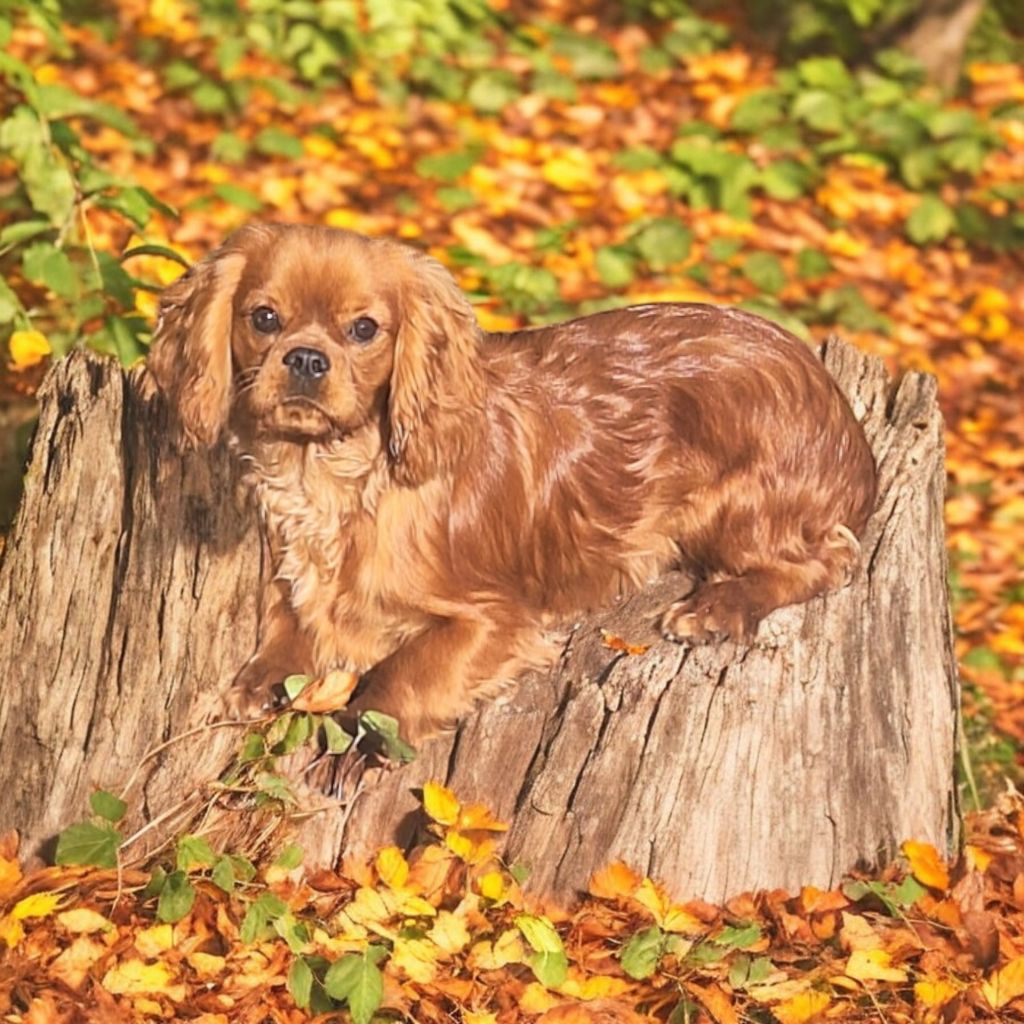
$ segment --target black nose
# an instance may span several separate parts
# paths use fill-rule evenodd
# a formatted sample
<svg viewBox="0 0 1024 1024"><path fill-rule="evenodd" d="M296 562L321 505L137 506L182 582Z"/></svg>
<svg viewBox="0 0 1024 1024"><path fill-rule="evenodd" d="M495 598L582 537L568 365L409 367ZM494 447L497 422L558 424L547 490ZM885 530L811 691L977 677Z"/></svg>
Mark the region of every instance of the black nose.
<svg viewBox="0 0 1024 1024"><path fill-rule="evenodd" d="M289 351L284 357L283 362L288 366L293 376L303 379L318 379L324 376L330 369L330 361L325 354L315 349L306 347L298 347Z"/></svg>

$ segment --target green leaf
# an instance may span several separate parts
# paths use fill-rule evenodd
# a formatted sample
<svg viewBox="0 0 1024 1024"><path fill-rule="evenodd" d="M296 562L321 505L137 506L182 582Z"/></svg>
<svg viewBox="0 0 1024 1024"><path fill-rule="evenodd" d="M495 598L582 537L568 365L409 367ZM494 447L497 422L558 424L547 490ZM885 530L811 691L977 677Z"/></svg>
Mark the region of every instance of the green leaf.
<svg viewBox="0 0 1024 1024"><path fill-rule="evenodd" d="M286 695L289 701L293 701L311 681L311 677L303 674L294 674L286 677L283 682L283 687Z"/></svg>
<svg viewBox="0 0 1024 1024"><path fill-rule="evenodd" d="M236 889L236 877L234 867L230 857L224 855L217 859L211 872L211 879L214 884L223 891L230 894Z"/></svg>
<svg viewBox="0 0 1024 1024"><path fill-rule="evenodd" d="M690 253L693 236L689 228L680 222L669 218L657 218L638 231L633 237L632 241L640 257L654 270L665 270L687 258Z"/></svg>
<svg viewBox="0 0 1024 1024"><path fill-rule="evenodd" d="M809 58L798 63L796 70L801 80L808 86L838 93L851 91L854 85L854 81L847 68L839 58L830 56Z"/></svg>
<svg viewBox="0 0 1024 1024"><path fill-rule="evenodd" d="M217 161L230 164L240 164L245 160L249 150L248 142L233 132L222 132L214 138L210 146L210 154Z"/></svg>
<svg viewBox="0 0 1024 1024"><path fill-rule="evenodd" d="M86 822L71 826L59 833L54 862L59 865L89 865L104 868L116 868L118 850L123 838L119 832L107 825L98 825Z"/></svg>
<svg viewBox="0 0 1024 1024"><path fill-rule="evenodd" d="M821 277L829 273L834 268L830 259L824 252L812 249L803 249L797 255L797 272L801 278L814 278Z"/></svg>
<svg viewBox="0 0 1024 1024"><path fill-rule="evenodd" d="M214 191L217 196L226 202L240 209L250 212L259 212L264 207L261 199L253 193L245 188L227 183L221 183L214 186Z"/></svg>
<svg viewBox="0 0 1024 1024"><path fill-rule="evenodd" d="M386 952L381 946L371 946L362 954L350 954L331 964L324 977L324 989L332 998L346 1001L355 1024L368 1024L381 1003L383 996L383 977L376 964Z"/></svg>
<svg viewBox="0 0 1024 1024"><path fill-rule="evenodd" d="M7 324L14 320L19 314L23 313L23 308L16 294L1 277L0 280L0 324Z"/></svg>
<svg viewBox="0 0 1024 1024"><path fill-rule="evenodd" d="M286 870L292 870L298 867L302 863L304 856L303 848L298 844L292 843L285 847L273 862L274 866L282 868Z"/></svg>
<svg viewBox="0 0 1024 1024"><path fill-rule="evenodd" d="M178 870L168 874L159 896L156 913L159 920L168 923L173 923L185 917L191 910L195 900L196 892L184 871Z"/></svg>
<svg viewBox="0 0 1024 1024"><path fill-rule="evenodd" d="M772 962L766 957L753 958L745 954L738 954L730 964L728 978L730 985L735 989L739 989L762 982L767 978L772 968Z"/></svg>
<svg viewBox="0 0 1024 1024"><path fill-rule="evenodd" d="M416 174L422 177L448 182L454 182L478 162L480 154L476 148L424 156L415 162L414 169Z"/></svg>
<svg viewBox="0 0 1024 1024"><path fill-rule="evenodd" d="M192 835L184 835L177 842L176 864L179 871L187 872L197 867L211 867L217 860L217 856L205 838Z"/></svg>
<svg viewBox="0 0 1024 1024"><path fill-rule="evenodd" d="M141 894L143 899L149 899L158 896L166 883L167 873L163 866L157 865L153 870L149 880L143 889Z"/></svg>
<svg viewBox="0 0 1024 1024"><path fill-rule="evenodd" d="M249 906L242 923L240 930L240 937L244 944L251 944L270 934L270 923L288 912L286 904L277 897L268 892L264 892Z"/></svg>
<svg viewBox="0 0 1024 1024"><path fill-rule="evenodd" d="M435 195L442 208L447 212L452 213L475 206L478 202L476 195L469 189L457 187L445 187L437 189Z"/></svg>
<svg viewBox="0 0 1024 1024"><path fill-rule="evenodd" d="M48 220L34 219L28 219L9 224L0 231L0 248L12 247L48 231L53 228Z"/></svg>
<svg viewBox="0 0 1024 1024"><path fill-rule="evenodd" d="M92 793L90 797L90 806L94 814L111 822L115 823L123 817L127 808L126 803L114 794L102 789Z"/></svg>
<svg viewBox="0 0 1024 1024"><path fill-rule="evenodd" d="M466 99L477 111L487 114L499 113L516 100L522 92L516 77L506 71L488 71L477 75L467 90Z"/></svg>
<svg viewBox="0 0 1024 1024"><path fill-rule="evenodd" d="M742 248L744 243L742 239L733 237L715 237L709 241L707 248L707 257L716 262L725 262L732 258Z"/></svg>
<svg viewBox="0 0 1024 1024"><path fill-rule="evenodd" d="M742 271L745 277L760 290L769 294L775 295L783 289L786 283L786 275L780 259L773 253L761 251L753 253L746 257L742 265Z"/></svg>
<svg viewBox="0 0 1024 1024"><path fill-rule="evenodd" d="M773 198L786 201L798 199L807 193L814 181L814 170L805 163L787 159L781 159L770 164L761 172L761 182L766 192Z"/></svg>
<svg viewBox="0 0 1024 1024"><path fill-rule="evenodd" d="M332 754L338 755L347 752L354 741L354 737L344 730L338 722L330 715L323 715L322 724L327 751Z"/></svg>
<svg viewBox="0 0 1024 1024"><path fill-rule="evenodd" d="M666 935L659 926L652 926L633 935L624 946L620 954L620 961L623 969L628 976L636 980L640 980L650 977L655 971L665 951L666 943Z"/></svg>
<svg viewBox="0 0 1024 1024"><path fill-rule="evenodd" d="M257 789L262 796L273 801L293 805L297 802L289 784L285 778L273 773L262 773L256 780Z"/></svg>
<svg viewBox="0 0 1024 1024"><path fill-rule="evenodd" d="M22 257L22 268L27 279L48 289L64 299L75 299L79 293L79 280L73 264L66 253L49 242L36 242L24 250Z"/></svg>
<svg viewBox="0 0 1024 1024"><path fill-rule="evenodd" d="M828 134L837 134L846 126L842 102L834 94L818 89L811 89L798 95L793 104L791 113L794 118L805 123L814 130Z"/></svg>
<svg viewBox="0 0 1024 1024"><path fill-rule="evenodd" d="M568 967L568 960L565 952L534 952L528 958L528 963L536 978L541 984L550 989L557 989L566 981Z"/></svg>
<svg viewBox="0 0 1024 1024"><path fill-rule="evenodd" d="M359 723L366 731L375 735L381 740L384 752L389 759L406 763L413 761L416 756L416 749L401 739L399 732L399 724L395 718L376 711L367 711L361 713L359 717Z"/></svg>
<svg viewBox="0 0 1024 1024"><path fill-rule="evenodd" d="M259 759L265 756L267 752L264 737L258 733L248 733L244 737L239 755L239 761L243 764Z"/></svg>
<svg viewBox="0 0 1024 1024"><path fill-rule="evenodd" d="M310 936L306 925L295 917L290 911L273 920L273 929L286 943L294 954L301 953L309 941Z"/></svg>
<svg viewBox="0 0 1024 1024"><path fill-rule="evenodd" d="M254 145L258 152L272 156L280 156L292 159L301 158L304 152L302 143L298 138L278 128L268 127L258 133L253 140Z"/></svg>
<svg viewBox="0 0 1024 1024"><path fill-rule="evenodd" d="M956 223L953 211L937 194L926 194L907 218L906 231L911 241L919 245L942 241L950 234Z"/></svg>
<svg viewBox="0 0 1024 1024"><path fill-rule="evenodd" d="M724 928L722 932L715 936L713 941L722 947L738 949L746 949L760 941L762 937L762 933L758 924L751 924L740 926L731 926Z"/></svg>
<svg viewBox="0 0 1024 1024"><path fill-rule="evenodd" d="M137 256L156 256L170 260L181 266L186 270L190 269L192 265L188 260L179 253L169 247L157 244L144 244L132 248L124 253L122 257L122 262L126 261Z"/></svg>
<svg viewBox="0 0 1024 1024"><path fill-rule="evenodd" d="M633 281L635 274L635 261L628 251L621 247L615 246L605 246L598 249L595 255L595 268L602 283L606 286L612 288L621 288L627 286Z"/></svg>
<svg viewBox="0 0 1024 1024"><path fill-rule="evenodd" d="M515 917L515 923L532 949L539 952L565 953L564 946L560 937L551 922L545 917L523 914Z"/></svg>
<svg viewBox="0 0 1024 1024"><path fill-rule="evenodd" d="M757 133L768 127L781 121L785 114L784 97L777 89L763 89L747 94L737 103L730 117L730 124L733 130L745 133Z"/></svg>
<svg viewBox="0 0 1024 1024"><path fill-rule="evenodd" d="M287 979L287 987L298 1008L304 1010L309 1009L314 977L313 972L305 959L300 956L296 956L292 963Z"/></svg>

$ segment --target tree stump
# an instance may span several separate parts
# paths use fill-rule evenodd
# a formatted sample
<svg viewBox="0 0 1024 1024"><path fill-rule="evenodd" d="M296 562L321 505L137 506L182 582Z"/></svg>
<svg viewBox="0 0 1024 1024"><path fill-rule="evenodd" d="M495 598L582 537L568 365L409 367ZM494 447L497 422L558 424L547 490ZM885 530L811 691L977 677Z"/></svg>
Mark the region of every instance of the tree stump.
<svg viewBox="0 0 1024 1024"><path fill-rule="evenodd" d="M570 627L560 663L547 675L526 678L421 750L412 765L368 774L354 803L308 794L317 811L289 823L310 865L334 863L341 853L364 857L387 842L411 843L418 823L416 788L434 777L465 799L484 803L511 824L503 855L530 865L532 889L565 898L601 865L618 858L666 884L675 895L718 901L744 889L833 885L848 869L887 861L905 838L921 839L947 852L959 839L954 771L959 702L946 589L943 439L933 377L914 373L891 385L880 362L832 339L822 355L865 424L880 470L880 501L866 533L861 569L849 588L766 618L754 646L681 647L657 639L650 623L681 582L670 575L629 601ZM45 855L58 830L86 815L92 789L126 790L135 837L125 856L141 856L195 823L210 787L236 755L241 736L236 723L208 724L218 696L255 648L262 549L255 509L227 450L181 456L171 449L163 413L140 398L138 374L81 352L53 368L41 393L42 410L19 514L0 563L0 776L0 820L21 830L24 853ZM246 824L219 822L203 819L217 842ZM638 654L608 646L607 633L650 649Z"/></svg>

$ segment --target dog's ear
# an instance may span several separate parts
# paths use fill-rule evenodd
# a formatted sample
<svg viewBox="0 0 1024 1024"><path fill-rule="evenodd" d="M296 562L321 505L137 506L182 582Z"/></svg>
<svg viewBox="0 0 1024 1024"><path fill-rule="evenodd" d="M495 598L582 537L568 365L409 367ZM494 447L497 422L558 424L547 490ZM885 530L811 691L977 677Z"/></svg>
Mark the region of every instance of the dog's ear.
<svg viewBox="0 0 1024 1024"><path fill-rule="evenodd" d="M400 310L388 404L389 452L397 482L411 486L427 481L458 461L479 429L478 418L483 402L483 381L480 359L481 332L470 303L445 268L434 259L403 246L401 258L406 265L399 297Z"/></svg>
<svg viewBox="0 0 1024 1024"><path fill-rule="evenodd" d="M244 252L225 248L196 265L163 291L160 298L158 318L146 366L150 380L164 396L176 417L184 442L190 446L210 446L216 442L227 422L232 388L231 338L234 296L246 262Z"/></svg>

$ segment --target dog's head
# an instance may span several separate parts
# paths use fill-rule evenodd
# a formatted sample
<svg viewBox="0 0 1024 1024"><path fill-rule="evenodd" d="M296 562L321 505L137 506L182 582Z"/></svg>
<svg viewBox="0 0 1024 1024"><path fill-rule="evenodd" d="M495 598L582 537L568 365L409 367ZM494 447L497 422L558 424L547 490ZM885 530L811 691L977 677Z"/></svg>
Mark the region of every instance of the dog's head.
<svg viewBox="0 0 1024 1024"><path fill-rule="evenodd" d="M478 328L469 302L440 263L408 247L347 232L306 226L255 225L243 228L164 292L147 368L176 413L185 439L193 445L213 444L228 426L240 436L307 444L341 439L366 427L379 427L400 481L411 484L428 478L458 455L467 408L479 403Z"/></svg>

